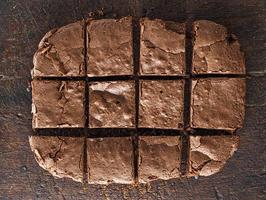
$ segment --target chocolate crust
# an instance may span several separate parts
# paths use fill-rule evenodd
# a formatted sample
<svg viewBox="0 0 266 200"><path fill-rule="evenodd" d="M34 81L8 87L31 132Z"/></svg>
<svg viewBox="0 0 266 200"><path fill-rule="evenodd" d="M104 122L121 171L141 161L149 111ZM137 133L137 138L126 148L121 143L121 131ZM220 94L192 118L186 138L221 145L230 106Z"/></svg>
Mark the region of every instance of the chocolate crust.
<svg viewBox="0 0 266 200"><path fill-rule="evenodd" d="M110 19L90 20L87 28L88 36L88 54L87 52L88 60L88 76L97 76L120 75L129 75L133 74L133 52L132 48L133 44L132 33L132 17L125 17L120 19Z"/></svg>
<svg viewBox="0 0 266 200"><path fill-rule="evenodd" d="M234 131L239 128L243 126L244 117L245 113L245 94L246 88L245 79L239 78L210 78L206 79L198 79L192 81L191 112L191 127L196 128L219 129Z"/></svg>
<svg viewBox="0 0 266 200"><path fill-rule="evenodd" d="M32 109L33 117L32 124L33 128L63 128L84 127L84 114L83 107L84 87L84 83L81 81L51 81L45 80L40 81L38 80L33 80L31 84L32 84Z"/></svg>
<svg viewBox="0 0 266 200"><path fill-rule="evenodd" d="M236 36L228 33L226 28L224 26L215 23L211 21L204 20L200 20L193 23L193 27L195 35L195 39L193 51L193 59L192 61L193 73L198 74L206 74L210 73L221 74L245 74L245 68L244 53L241 51L239 43Z"/></svg>
<svg viewBox="0 0 266 200"><path fill-rule="evenodd" d="M34 67L32 73L32 77L51 76L85 76L84 65L84 58L83 54L84 48L84 42L83 29L84 21L77 21L79 22L72 23L57 29L54 29L48 32L43 38L39 44L37 52L34 55L33 61Z"/></svg>
<svg viewBox="0 0 266 200"><path fill-rule="evenodd" d="M127 137L121 138L116 137L112 138L107 138L87 139L88 149L87 147L88 157L88 165L89 177L88 182L94 184L107 184L112 183L129 184L133 184L134 180L133 169L133 146L131 138Z"/></svg>
<svg viewBox="0 0 266 200"><path fill-rule="evenodd" d="M29 141L31 148L34 154L36 160L41 167L46 170L54 176L60 178L70 178L81 183L83 179L83 152L84 138L59 137L49 136L30 136Z"/></svg>
<svg viewBox="0 0 266 200"><path fill-rule="evenodd" d="M168 129L166 128L175 129L182 129L183 125L183 94L184 84L183 80L174 80L176 81L168 80L153 81L147 80L141 80L140 85L140 93L139 116L139 126L149 128L157 128Z"/></svg>
<svg viewBox="0 0 266 200"><path fill-rule="evenodd" d="M180 75L184 74L185 64L185 24L169 21L164 21L159 19L151 20L147 18L142 18L140 22L141 29L140 38L140 73L144 75Z"/></svg>
<svg viewBox="0 0 266 200"><path fill-rule="evenodd" d="M180 168L180 155L181 150L180 137L176 136L141 136L139 142L139 183L145 183L156 180L161 179L166 180L179 177L180 175L179 166Z"/></svg>
<svg viewBox="0 0 266 200"><path fill-rule="evenodd" d="M189 176L209 176L218 172L223 168L227 161L233 154L237 150L239 143L239 136L190 136L190 171Z"/></svg>
<svg viewBox="0 0 266 200"><path fill-rule="evenodd" d="M90 97L89 104L90 107L89 112L89 126L93 128L111 127L118 128L129 128L135 126L135 87L133 81L111 81L109 82L95 82L90 84L89 89L89 99Z"/></svg>

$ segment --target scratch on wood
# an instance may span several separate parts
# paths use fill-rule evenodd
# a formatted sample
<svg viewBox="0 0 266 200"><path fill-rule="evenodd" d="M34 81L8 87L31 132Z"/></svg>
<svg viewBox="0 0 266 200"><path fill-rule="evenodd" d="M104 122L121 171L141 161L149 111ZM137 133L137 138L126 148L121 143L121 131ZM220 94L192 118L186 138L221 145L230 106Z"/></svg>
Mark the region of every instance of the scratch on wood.
<svg viewBox="0 0 266 200"><path fill-rule="evenodd" d="M266 103L262 103L264 104L246 104L247 107L265 107L266 105Z"/></svg>
<svg viewBox="0 0 266 200"><path fill-rule="evenodd" d="M214 187L215 191L215 196L217 200L223 200L224 199L223 196L220 192L216 186Z"/></svg>
<svg viewBox="0 0 266 200"><path fill-rule="evenodd" d="M28 14L29 14L30 17L33 23L39 32L40 33L42 33L36 20L28 6L26 2L25 4L24 4Z"/></svg>
<svg viewBox="0 0 266 200"><path fill-rule="evenodd" d="M251 77L261 77L266 76L266 70L261 70L263 71L253 71L247 72L247 75Z"/></svg>
<svg viewBox="0 0 266 200"><path fill-rule="evenodd" d="M14 80L21 79L25 79L25 77L17 76L13 76L1 75L0 73L0 81Z"/></svg>

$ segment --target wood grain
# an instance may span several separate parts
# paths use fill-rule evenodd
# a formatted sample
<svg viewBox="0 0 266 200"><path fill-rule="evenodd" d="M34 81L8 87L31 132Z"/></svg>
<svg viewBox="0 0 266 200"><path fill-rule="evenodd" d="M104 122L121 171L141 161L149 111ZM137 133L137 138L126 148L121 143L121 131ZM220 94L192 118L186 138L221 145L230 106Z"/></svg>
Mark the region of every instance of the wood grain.
<svg viewBox="0 0 266 200"><path fill-rule="evenodd" d="M266 6L264 0L232 0L228 1L202 0L194 0L180 1L168 0L161 1L153 0L149 1L141 0L113 0L109 1L101 0L59 0L55 1L49 0L1 0L0 5L0 170L0 199L205 199L266 199L266 158L265 154L266 146L266 79L265 72L266 62L265 58L266 28ZM31 94L29 84L32 65L32 57L42 36L49 30L87 17L89 12L103 10L106 17L119 17L129 15L144 16L180 21L187 19L211 19L228 27L239 39L246 56L246 65L249 76L247 83L247 94L245 127L238 132L241 137L240 148L220 173L209 177L194 179L176 179L168 181L157 181L147 186L141 185L137 187L113 184L108 186L92 185L86 187L67 179L54 179L51 175L40 168L34 159L29 146L27 137L32 133L31 122Z"/></svg>

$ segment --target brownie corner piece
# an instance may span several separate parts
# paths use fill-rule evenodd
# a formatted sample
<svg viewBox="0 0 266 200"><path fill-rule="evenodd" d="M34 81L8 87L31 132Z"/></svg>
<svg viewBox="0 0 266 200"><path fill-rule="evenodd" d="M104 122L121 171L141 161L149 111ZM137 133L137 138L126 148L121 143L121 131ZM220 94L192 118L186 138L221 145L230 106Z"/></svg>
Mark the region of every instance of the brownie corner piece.
<svg viewBox="0 0 266 200"><path fill-rule="evenodd" d="M191 121L190 123L192 128L222 129L223 130L234 131L239 128L243 126L244 117L245 113L245 79L239 78L209 78L205 79L197 79L192 81L191 106Z"/></svg>
<svg viewBox="0 0 266 200"><path fill-rule="evenodd" d="M169 21L164 21L159 19L151 20L147 18L142 18L140 22L141 31L140 36L140 73L143 75L183 75L185 70L185 23L180 23Z"/></svg>
<svg viewBox="0 0 266 200"><path fill-rule="evenodd" d="M34 80L31 82L32 88L32 111L33 115L32 124L33 128L66 128L83 127L84 125L83 96L84 98L84 83L81 81L66 81L44 80Z"/></svg>
<svg viewBox="0 0 266 200"><path fill-rule="evenodd" d="M94 82L89 85L89 126L92 128L131 128L135 127L135 88L134 81L109 81L107 82Z"/></svg>
<svg viewBox="0 0 266 200"><path fill-rule="evenodd" d="M60 178L70 178L81 183L83 179L83 157L84 139L75 137L39 136L30 136L29 139L30 146L36 160L41 167L49 172L54 176Z"/></svg>
<svg viewBox="0 0 266 200"><path fill-rule="evenodd" d="M84 57L83 53L84 49L84 35L83 33L84 25L83 21L79 21L59 28L49 31L43 38L39 44L38 49L34 55L33 60L34 67L32 71L32 76L35 77L49 76L53 77L70 76L85 76L84 63Z"/></svg>
<svg viewBox="0 0 266 200"><path fill-rule="evenodd" d="M139 140L139 170L138 177L140 183L145 183L159 179L166 180L180 177L180 164L181 150L180 137L176 136L141 136Z"/></svg>
<svg viewBox="0 0 266 200"><path fill-rule="evenodd" d="M150 128L175 129L183 129L183 104L184 84L183 80L141 80L140 85L140 92L139 115L139 127Z"/></svg>
<svg viewBox="0 0 266 200"><path fill-rule="evenodd" d="M190 151L189 172L189 176L209 176L218 172L222 169L228 160L234 153L237 150L239 142L239 136L190 136Z"/></svg>
<svg viewBox="0 0 266 200"><path fill-rule="evenodd" d="M125 75L132 75L134 70L133 69L133 53L132 22L132 17L125 17L120 19L108 19L92 20L88 25L87 29L89 39L87 56L88 58L88 70L87 74L90 76L102 76Z"/></svg>
<svg viewBox="0 0 266 200"><path fill-rule="evenodd" d="M132 141L130 137L110 137L108 138L93 138L87 139L88 167L89 176L88 178L88 182L94 184L107 184L111 183L130 184L134 184L134 178L133 161L134 157L133 152L133 145Z"/></svg>
<svg viewBox="0 0 266 200"><path fill-rule="evenodd" d="M210 73L217 74L245 74L245 66L244 53L240 50L240 45L236 36L228 33L226 28L224 26L215 23L211 21L204 20L200 20L193 23L194 34L195 40L193 50L192 66L192 70L194 74L206 74Z"/></svg>

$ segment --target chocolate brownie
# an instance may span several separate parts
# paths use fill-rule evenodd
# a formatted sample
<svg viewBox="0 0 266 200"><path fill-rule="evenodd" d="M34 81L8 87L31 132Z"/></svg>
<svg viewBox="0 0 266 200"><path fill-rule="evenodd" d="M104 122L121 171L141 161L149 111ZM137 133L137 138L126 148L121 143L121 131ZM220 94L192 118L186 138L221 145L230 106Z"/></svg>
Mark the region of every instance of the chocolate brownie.
<svg viewBox="0 0 266 200"><path fill-rule="evenodd" d="M84 138L77 138L53 136L30 136L29 139L30 145L33 152L36 160L40 166L49 172L54 176L61 178L67 177L79 182L82 182L83 176L83 158Z"/></svg>
<svg viewBox="0 0 266 200"><path fill-rule="evenodd" d="M222 169L227 161L233 154L237 149L239 142L239 136L190 136L190 166L190 176L208 176L218 172Z"/></svg>
<svg viewBox="0 0 266 200"><path fill-rule="evenodd" d="M66 76L85 76L84 65L84 54L83 56L84 48L84 42L83 29L84 23L85 22L81 21L70 24L69 24L60 28L49 31L43 38L39 44L38 49L34 56L33 61L34 67L32 73L32 77L49 76L57 77Z"/></svg>
<svg viewBox="0 0 266 200"><path fill-rule="evenodd" d="M88 182L95 184L102 184L115 183L132 184L134 180L133 171L133 148L131 138L127 137L113 137L111 138L107 138L87 139L88 165L89 178Z"/></svg>
<svg viewBox="0 0 266 200"><path fill-rule="evenodd" d="M167 180L168 179L176 178L180 176L180 169L179 171L180 164L181 150L180 138L177 136L140 136L139 147L139 183L146 183L154 180L161 179Z"/></svg>
<svg viewBox="0 0 266 200"><path fill-rule="evenodd" d="M168 21L164 21L159 19L151 20L147 18L143 18L140 23L141 28L140 39L140 73L144 75L182 75L185 70L185 23L180 23Z"/></svg>
<svg viewBox="0 0 266 200"><path fill-rule="evenodd" d="M139 127L153 128L174 129L182 129L183 125L183 104L184 84L182 80L140 80L140 92L139 115Z"/></svg>
<svg viewBox="0 0 266 200"><path fill-rule="evenodd" d="M117 183L122 184L145 183L161 179L166 180L182 176L208 176L220 171L237 148L239 141L238 136L229 136L228 132L235 134L236 130L243 126L245 106L245 69L244 56L235 35L229 33L224 26L205 20L200 20L193 23L193 37L186 37L186 24L155 19L142 18L139 22L140 32L132 22L132 17L125 17L121 19L91 19L75 23L50 31L44 36L34 57L34 63L32 87L32 104L34 136L30 136L30 144L39 165L57 177L69 177L76 181L87 181L91 184L102 184ZM71 128L76 137L66 137L70 131L62 128ZM75 127L83 127L81 135L76 134ZM193 46L193 55L190 59L191 51L186 55L186 49ZM179 135L188 135L190 143L184 138ZM189 65L192 58L192 69L186 69ZM185 49L185 42L193 39L189 43ZM54 136L40 136L49 134L54 132ZM61 128L58 130L48 130L48 128ZM133 63L133 56L136 62L139 57L139 63ZM187 174L183 164L187 164ZM133 53L133 36L135 49ZM185 64L185 56L188 60Z"/></svg>
<svg viewBox="0 0 266 200"><path fill-rule="evenodd" d="M128 75L133 74L133 67L132 32L132 17L127 17L120 19L110 19L90 20L87 28L88 36L88 49L87 53L88 59L88 72L87 72L89 76L98 76L121 75Z"/></svg>
<svg viewBox="0 0 266 200"><path fill-rule="evenodd" d="M33 80L31 84L32 84L32 107L33 119L32 124L33 128L63 128L84 127L84 112L83 107L84 87L84 83L81 81L70 81L38 80Z"/></svg>
<svg viewBox="0 0 266 200"><path fill-rule="evenodd" d="M192 63L193 67L193 73L198 74L206 74L210 73L221 74L245 74L245 68L244 55L240 48L240 45L235 35L229 34L224 26L215 23L211 21L204 20L194 21L193 26L195 35L195 39L193 51L193 59Z"/></svg>
<svg viewBox="0 0 266 200"><path fill-rule="evenodd" d="M135 87L133 81L111 81L109 82L95 82L90 84L89 89L89 126L92 128L101 128L105 127L124 128L129 128L135 126Z"/></svg>
<svg viewBox="0 0 266 200"><path fill-rule="evenodd" d="M237 78L208 78L206 79L196 79L192 81L191 108L191 127L196 128L220 129L232 131L236 130L238 128L242 127L244 118L245 110L245 79Z"/></svg>

